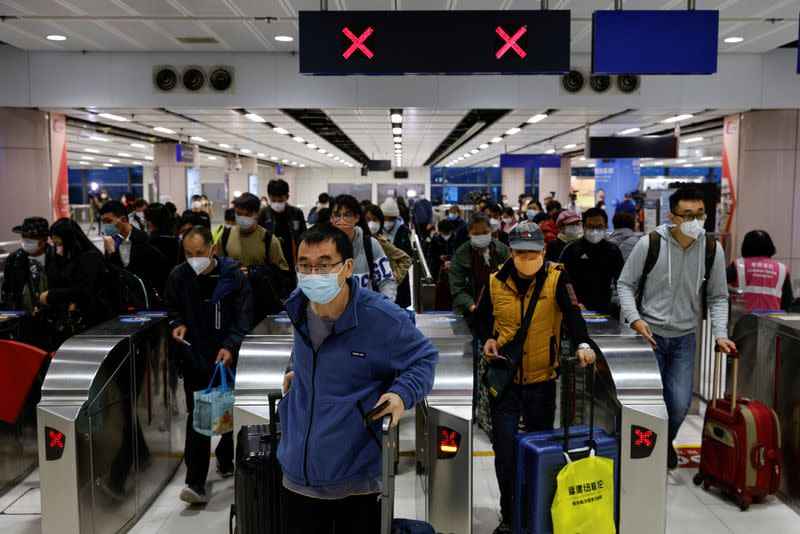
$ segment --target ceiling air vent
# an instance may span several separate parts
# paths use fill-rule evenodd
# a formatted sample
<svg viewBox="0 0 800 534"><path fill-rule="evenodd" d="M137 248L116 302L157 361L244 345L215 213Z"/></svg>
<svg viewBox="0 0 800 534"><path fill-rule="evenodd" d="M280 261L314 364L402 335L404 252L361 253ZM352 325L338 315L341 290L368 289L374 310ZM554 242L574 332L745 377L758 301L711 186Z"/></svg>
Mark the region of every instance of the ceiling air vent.
<svg viewBox="0 0 800 534"><path fill-rule="evenodd" d="M218 44L219 42L218 40L212 37L178 37L177 41L184 44Z"/></svg>

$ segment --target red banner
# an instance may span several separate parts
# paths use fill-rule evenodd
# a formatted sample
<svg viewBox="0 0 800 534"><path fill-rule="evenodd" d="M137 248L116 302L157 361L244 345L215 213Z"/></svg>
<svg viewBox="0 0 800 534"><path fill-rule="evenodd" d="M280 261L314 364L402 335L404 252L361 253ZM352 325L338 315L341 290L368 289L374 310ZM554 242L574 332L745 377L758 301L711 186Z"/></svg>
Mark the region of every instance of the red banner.
<svg viewBox="0 0 800 534"><path fill-rule="evenodd" d="M55 219L69 216L69 201L67 155L66 126L65 116L51 113L50 116L50 141L51 163L51 175L53 187L53 210Z"/></svg>

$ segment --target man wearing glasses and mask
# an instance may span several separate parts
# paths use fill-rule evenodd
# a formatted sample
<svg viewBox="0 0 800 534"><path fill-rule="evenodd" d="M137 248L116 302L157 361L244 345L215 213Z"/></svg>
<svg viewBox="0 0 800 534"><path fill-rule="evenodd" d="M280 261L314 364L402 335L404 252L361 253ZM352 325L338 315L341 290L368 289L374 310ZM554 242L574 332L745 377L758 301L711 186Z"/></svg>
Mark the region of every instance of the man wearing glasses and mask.
<svg viewBox="0 0 800 534"><path fill-rule="evenodd" d="M728 295L723 248L712 238L705 235L704 224L706 216L703 193L694 188L688 187L677 190L670 198L670 224L661 225L651 234L640 239L626 262L618 282L618 293L624 319L653 346L663 380L665 401L669 416L668 468L677 467L677 455L672 444L691 404L696 346L695 332L698 322L706 307L710 310L714 339L723 352L728 353L735 349L735 344L727 338Z"/></svg>
<svg viewBox="0 0 800 534"><path fill-rule="evenodd" d="M394 426L405 412L423 399L432 388L438 352L413 324L405 311L378 293L363 286L354 274L353 243L347 234L331 225L316 225L304 233L299 244L297 265L298 288L284 304L294 327L293 372L288 373L279 409L282 433L277 455L283 471L281 502L282 532L372 534L380 530L381 431L380 418L391 413Z"/></svg>

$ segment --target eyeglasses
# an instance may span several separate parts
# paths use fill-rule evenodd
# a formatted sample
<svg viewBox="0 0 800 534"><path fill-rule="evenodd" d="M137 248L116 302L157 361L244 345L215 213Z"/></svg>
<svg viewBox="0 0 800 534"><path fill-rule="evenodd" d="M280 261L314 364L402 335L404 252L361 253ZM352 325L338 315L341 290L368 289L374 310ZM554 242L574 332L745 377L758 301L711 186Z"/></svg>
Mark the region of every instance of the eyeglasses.
<svg viewBox="0 0 800 534"><path fill-rule="evenodd" d="M331 215L331 220L334 221L344 220L346 219L348 220L353 219L356 217L352 214L348 213L343 213L341 214L337 213Z"/></svg>
<svg viewBox="0 0 800 534"><path fill-rule="evenodd" d="M295 268L297 273L304 274L311 274L315 272L319 274L327 274L331 272L338 264L344 263L345 260L341 260L334 263L326 263L315 265L300 263L296 264Z"/></svg>
<svg viewBox="0 0 800 534"><path fill-rule="evenodd" d="M688 222L689 221L695 220L703 222L707 219L707 214L703 213L699 213L695 214L692 213L680 214L672 212L673 216Z"/></svg>

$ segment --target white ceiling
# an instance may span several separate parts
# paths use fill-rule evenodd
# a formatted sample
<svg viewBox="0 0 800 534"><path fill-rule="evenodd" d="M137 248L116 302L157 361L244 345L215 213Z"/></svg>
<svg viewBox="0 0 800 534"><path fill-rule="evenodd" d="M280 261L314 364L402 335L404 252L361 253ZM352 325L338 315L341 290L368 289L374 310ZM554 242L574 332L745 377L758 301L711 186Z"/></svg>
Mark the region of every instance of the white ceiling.
<svg viewBox="0 0 800 534"><path fill-rule="evenodd" d="M201 150L200 164L206 166L223 166L226 160L216 152L282 162L287 165L328 168L344 168L344 161L359 165L340 150L307 129L279 110L249 109L276 126L289 130L289 135L279 134L264 124L252 122L234 110L220 109L104 109L91 111L112 113L128 118L130 122L115 122L100 118L95 112L75 109L50 109L49 111L96 123L101 130L106 126L122 128L153 137L146 142L100 133L77 126L68 127L68 158L70 165L98 167L105 163L130 166L135 161L148 165L147 156L152 156L152 142L164 139L187 141L190 136L200 136L206 140L197 143ZM603 120L590 128L593 136L615 135L624 130L636 127L642 130L630 135L645 135L672 128L661 121L678 114L693 114L692 118L681 122L681 127L722 117L737 110L676 110L672 111L561 109L536 124L527 124L529 118L546 110L520 109L511 112L437 164L443 165L469 152L471 156L457 162L454 166L488 166L497 164L502 153L544 153L553 148L558 154L573 153L584 148L585 124ZM420 167L468 111L407 108L403 110L403 167ZM371 159L394 159L394 144L388 109L330 109L324 111ZM710 164L702 157L721 157L721 129L698 134L683 134L683 140L701 135L702 141L682 145L681 158L688 160L677 164ZM169 128L177 132L172 135L154 132L156 126ZM588 166L594 162L577 158L572 159L575 166ZM508 130L525 123L521 133L505 135ZM500 143L489 143L493 137L504 137ZM109 141L91 139L89 135L98 135ZM131 147L131 143L145 144L144 148ZM291 136L300 136L304 142L294 141ZM334 155L321 154L320 148ZM489 148L478 148L486 142ZM564 149L570 143L578 146ZM91 154L86 149L99 150Z"/></svg>
<svg viewBox="0 0 800 534"><path fill-rule="evenodd" d="M143 51L297 51L297 13L302 10L319 10L319 0L0 0L0 16L42 17L24 20L11 20L0 23L0 40L22 49L38 50ZM746 39L740 44L719 43L721 52L739 52L762 53L797 40L797 17L800 10L800 0L698 0L698 9L719 9L721 14L720 38L736 36ZM540 5L537 0L329 0L330 10L391 10L537 9ZM572 11L572 52L589 52L591 43L591 28L589 20L594 10L613 8L613 2L606 0L550 0L551 9L568 9ZM685 9L686 0L625 0L624 9ZM214 37L219 43L211 45L189 45L178 42L177 37ZM274 41L276 35L289 35L296 39L291 44ZM44 39L48 34L63 34L67 41L54 42ZM253 17L273 17L281 20L269 23ZM795 19L773 23L765 19ZM187 17L179 20L169 17Z"/></svg>

